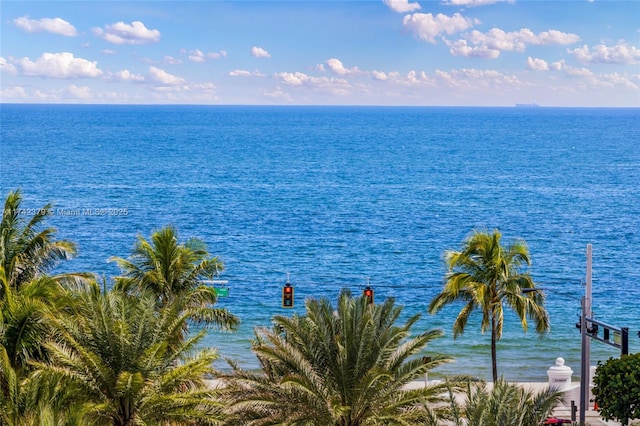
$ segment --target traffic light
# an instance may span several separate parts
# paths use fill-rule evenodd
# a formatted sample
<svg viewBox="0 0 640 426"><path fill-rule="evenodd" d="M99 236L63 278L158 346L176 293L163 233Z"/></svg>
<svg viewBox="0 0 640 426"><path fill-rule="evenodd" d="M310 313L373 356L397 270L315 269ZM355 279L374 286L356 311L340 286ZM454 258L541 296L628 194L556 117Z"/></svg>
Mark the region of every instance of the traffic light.
<svg viewBox="0 0 640 426"><path fill-rule="evenodd" d="M364 290L363 294L367 299L367 303L369 304L373 304L374 302L374 291L371 287L367 286Z"/></svg>
<svg viewBox="0 0 640 426"><path fill-rule="evenodd" d="M285 286L282 289L282 307L285 308L293 308L294 306L294 289L288 281Z"/></svg>

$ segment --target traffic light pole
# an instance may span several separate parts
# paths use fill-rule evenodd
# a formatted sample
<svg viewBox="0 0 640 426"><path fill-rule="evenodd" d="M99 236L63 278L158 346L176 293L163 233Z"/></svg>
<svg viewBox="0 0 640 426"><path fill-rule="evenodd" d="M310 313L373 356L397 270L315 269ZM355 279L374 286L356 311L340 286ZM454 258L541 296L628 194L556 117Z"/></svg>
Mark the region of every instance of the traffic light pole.
<svg viewBox="0 0 640 426"><path fill-rule="evenodd" d="M587 349L590 343L586 331L585 300L584 296L581 301L581 315L580 319L581 339L581 369L580 392L579 419L579 424L584 425L585 423L586 411L586 407L588 399L589 385L589 378L588 380L590 358Z"/></svg>
<svg viewBox="0 0 640 426"><path fill-rule="evenodd" d="M579 421L581 425L585 423L586 408L589 403L590 385L590 346L591 338L621 349L621 355L627 355L629 350L628 345L628 336L629 332L628 327L619 327L613 326L593 318L592 307L592 247L589 243L587 246L587 268L585 294L581 300L581 311L579 324L581 333L581 367ZM599 336L600 327L602 327L602 337ZM616 335L619 336L619 341L616 341Z"/></svg>
<svg viewBox="0 0 640 426"><path fill-rule="evenodd" d="M580 407L579 420L580 424L585 424L586 411L586 407L589 402L590 354L590 340L587 334L587 320L586 322L587 313L591 318L592 302L591 304L592 282L592 245L587 243L587 254L585 296L583 296L581 303L581 316L580 320L581 338L581 360L580 401Z"/></svg>

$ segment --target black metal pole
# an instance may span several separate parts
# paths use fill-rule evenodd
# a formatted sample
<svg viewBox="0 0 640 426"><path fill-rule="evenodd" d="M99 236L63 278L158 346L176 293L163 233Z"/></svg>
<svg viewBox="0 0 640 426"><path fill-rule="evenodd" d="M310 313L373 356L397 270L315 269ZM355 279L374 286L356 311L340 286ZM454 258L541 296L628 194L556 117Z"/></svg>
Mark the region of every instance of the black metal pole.
<svg viewBox="0 0 640 426"><path fill-rule="evenodd" d="M589 376L589 361L587 355L587 346L588 339L586 329L585 297L583 297L581 301L581 314L580 318L581 334L581 367L580 390L579 420L579 424L583 425L585 424L586 412L587 396Z"/></svg>
<svg viewBox="0 0 640 426"><path fill-rule="evenodd" d="M628 337L629 331L628 327L621 327L621 355L628 355L629 351L628 346Z"/></svg>

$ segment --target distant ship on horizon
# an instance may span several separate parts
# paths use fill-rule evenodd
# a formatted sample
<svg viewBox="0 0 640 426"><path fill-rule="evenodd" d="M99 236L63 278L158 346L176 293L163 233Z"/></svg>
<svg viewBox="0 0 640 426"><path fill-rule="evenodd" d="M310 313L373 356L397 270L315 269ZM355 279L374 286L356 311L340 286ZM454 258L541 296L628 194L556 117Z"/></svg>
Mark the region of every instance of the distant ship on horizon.
<svg viewBox="0 0 640 426"><path fill-rule="evenodd" d="M520 108L536 108L541 106L536 103L517 103L516 102L515 107Z"/></svg>

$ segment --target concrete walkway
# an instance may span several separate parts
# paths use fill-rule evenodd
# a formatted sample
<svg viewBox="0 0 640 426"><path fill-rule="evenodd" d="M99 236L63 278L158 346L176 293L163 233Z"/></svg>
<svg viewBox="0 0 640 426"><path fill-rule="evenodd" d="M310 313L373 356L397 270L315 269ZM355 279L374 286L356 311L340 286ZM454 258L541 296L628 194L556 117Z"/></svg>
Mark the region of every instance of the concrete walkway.
<svg viewBox="0 0 640 426"><path fill-rule="evenodd" d="M570 389L564 392L564 404L559 406L554 410L553 415L558 418L567 419L571 419L571 401L574 401L574 405L576 406L576 411L575 415L576 421L579 421L580 415L579 409L580 397L580 383L572 383ZM620 423L612 421L605 421L596 410L594 410L593 403L589 403L585 412L585 421L586 425L591 425L596 426L601 425L620 426ZM537 383L537 390L544 390L548 389L548 383ZM593 395L590 393L590 399L593 399Z"/></svg>
<svg viewBox="0 0 640 426"><path fill-rule="evenodd" d="M597 411L589 410L585 412L585 421L586 425L599 426L603 425L614 426L620 426L620 423L612 421L608 421L603 420ZM554 410L554 416L558 418L565 419L571 419L571 410L570 406L560 406ZM579 420L579 412L576 412L576 421Z"/></svg>

